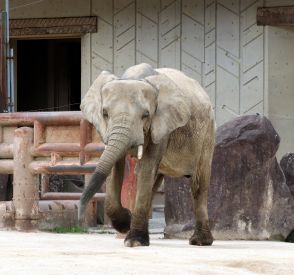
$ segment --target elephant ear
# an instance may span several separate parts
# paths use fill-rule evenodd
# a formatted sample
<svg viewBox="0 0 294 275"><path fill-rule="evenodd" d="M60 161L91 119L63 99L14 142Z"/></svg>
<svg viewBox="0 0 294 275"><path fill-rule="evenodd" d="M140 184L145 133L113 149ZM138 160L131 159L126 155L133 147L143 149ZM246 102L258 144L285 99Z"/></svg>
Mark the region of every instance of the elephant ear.
<svg viewBox="0 0 294 275"><path fill-rule="evenodd" d="M103 141L105 141L106 133L106 125L102 113L102 106L101 91L103 87L106 83L118 78L116 76L107 71L102 71L95 81L93 83L82 100L80 107L84 115L89 122L93 124L102 137Z"/></svg>
<svg viewBox="0 0 294 275"><path fill-rule="evenodd" d="M161 73L160 74L152 76L145 78L146 81L158 90L157 107L156 111L152 119L151 130L151 136L153 143L157 144L165 137L171 133L176 129L185 125L186 125L191 115L189 99L185 95L178 85L167 76Z"/></svg>

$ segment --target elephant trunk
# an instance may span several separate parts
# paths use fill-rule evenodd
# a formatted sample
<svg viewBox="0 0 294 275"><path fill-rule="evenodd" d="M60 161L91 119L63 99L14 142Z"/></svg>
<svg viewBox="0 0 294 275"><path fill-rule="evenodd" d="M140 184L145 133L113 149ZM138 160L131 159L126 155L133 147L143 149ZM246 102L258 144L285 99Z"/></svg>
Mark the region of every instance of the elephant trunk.
<svg viewBox="0 0 294 275"><path fill-rule="evenodd" d="M84 217L87 204L98 190L99 190L110 173L112 168L117 161L123 157L126 153L130 144L130 127L131 123L126 115L121 115L119 118L113 121L108 140L108 143L104 151L99 160L96 168L92 177L91 178L89 183L86 187L81 197L80 201L78 217L80 223L84 222Z"/></svg>

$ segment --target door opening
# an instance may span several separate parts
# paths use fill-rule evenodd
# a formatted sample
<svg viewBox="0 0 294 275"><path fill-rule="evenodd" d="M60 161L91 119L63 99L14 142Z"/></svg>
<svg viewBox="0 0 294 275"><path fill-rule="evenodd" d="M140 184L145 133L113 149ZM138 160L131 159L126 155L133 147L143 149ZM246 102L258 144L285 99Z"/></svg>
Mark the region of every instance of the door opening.
<svg viewBox="0 0 294 275"><path fill-rule="evenodd" d="M37 40L17 40L17 111L60 111L79 110L79 105L81 97L81 39L59 39Z"/></svg>

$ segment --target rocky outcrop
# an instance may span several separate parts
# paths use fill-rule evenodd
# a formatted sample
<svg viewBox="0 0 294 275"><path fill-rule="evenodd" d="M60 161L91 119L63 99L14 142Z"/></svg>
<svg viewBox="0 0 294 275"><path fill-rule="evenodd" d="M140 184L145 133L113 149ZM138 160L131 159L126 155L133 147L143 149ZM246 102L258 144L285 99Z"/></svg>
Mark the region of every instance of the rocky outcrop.
<svg viewBox="0 0 294 275"><path fill-rule="evenodd" d="M292 195L294 196L294 153L286 153L282 158L280 162L280 165L284 173L286 179L286 183L288 186L290 190Z"/></svg>
<svg viewBox="0 0 294 275"><path fill-rule="evenodd" d="M219 127L216 136L216 143L212 167L212 172L208 206L212 232L215 239L285 239L294 227L294 201L289 189L285 182L285 177L276 159L275 155L280 143L280 138L270 122L266 117L257 115L239 117ZM178 228L178 232L170 232L169 237L174 236L185 237L189 234L181 232L193 222L193 216L188 209L187 215L182 220L172 219L170 213L167 217L167 228ZM180 193L172 192L171 206L173 202L177 202L176 207L184 207L192 204L191 196L180 197ZM179 179L177 185L182 184ZM180 187L171 187L175 190ZM169 188L167 183L165 189ZM172 227L172 223L177 226Z"/></svg>
<svg viewBox="0 0 294 275"><path fill-rule="evenodd" d="M285 182L285 178L275 156L279 146L280 140L279 136L268 119L266 117L258 115L252 115L235 118L236 119L225 124L218 128L212 168L212 175L209 200L209 209L211 224L215 238L224 239L284 239L294 227L294 202L288 187Z"/></svg>

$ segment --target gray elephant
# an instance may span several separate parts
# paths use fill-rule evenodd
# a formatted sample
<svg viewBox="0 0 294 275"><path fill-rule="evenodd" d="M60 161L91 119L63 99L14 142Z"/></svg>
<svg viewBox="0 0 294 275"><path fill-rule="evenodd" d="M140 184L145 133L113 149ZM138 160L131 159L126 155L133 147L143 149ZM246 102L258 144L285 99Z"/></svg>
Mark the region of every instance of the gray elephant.
<svg viewBox="0 0 294 275"><path fill-rule="evenodd" d="M164 175L175 177L191 177L196 221L195 231L190 240L191 245L211 245L213 241L208 222L207 201L215 134L215 126L213 110L208 96L198 82L188 77L178 70L165 68L159 69L154 69L149 65L144 63L130 68L119 78L109 72L103 71L94 82L83 99L81 105L81 109L87 120L94 125L101 136L106 148L98 162L96 169L89 183L82 195L79 208L79 221L83 222L86 205L107 177L105 208L114 228L120 232L128 233L124 242L128 247L149 246L148 218L153 196L162 181ZM126 154L137 155L138 161L136 169L137 181L137 191L135 207L132 213L121 206L120 195Z"/></svg>

